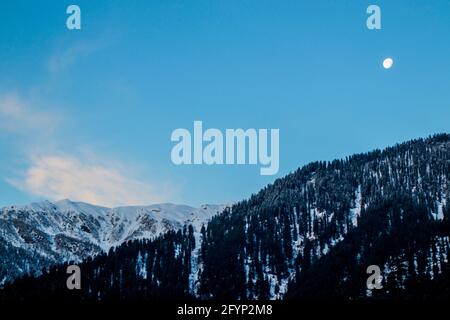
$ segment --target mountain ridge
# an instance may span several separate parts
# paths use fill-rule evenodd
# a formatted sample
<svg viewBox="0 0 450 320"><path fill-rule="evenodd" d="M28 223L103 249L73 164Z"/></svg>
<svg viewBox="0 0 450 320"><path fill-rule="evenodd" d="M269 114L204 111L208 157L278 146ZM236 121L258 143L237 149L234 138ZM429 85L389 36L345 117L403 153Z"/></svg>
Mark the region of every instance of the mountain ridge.
<svg viewBox="0 0 450 320"><path fill-rule="evenodd" d="M192 227L167 232L154 240L133 240L94 258L82 261L84 289L74 295L82 299L126 299L189 298L230 300L243 299L250 300L315 298L366 299L450 297L450 255L450 134L440 134L424 139L415 139L382 150L376 150L328 162L319 161L308 164L275 181L247 199L238 202L214 216L195 233ZM3 296L71 296L65 287L66 274L64 266L56 266L39 278L25 278L10 286ZM366 268L371 265L379 265L383 276L381 290L368 290Z"/></svg>
<svg viewBox="0 0 450 320"><path fill-rule="evenodd" d="M337 273L330 265L342 267L340 278L332 279L336 284L351 283L354 297L366 295L365 282L355 276L364 273L362 263L375 245L384 238L391 239L391 233L400 235L401 221L408 221L406 233L416 228L417 220L427 227L421 231L430 240L414 239L419 235L412 233L410 242L404 241L405 248L399 248L393 243L386 243L387 248L392 247L392 256L377 254L379 261L374 261L387 273L404 279L388 286L402 286L411 275L418 277L434 276L432 270L446 270L450 248L448 227L450 190L450 134L438 134L425 139L415 139L380 150L375 150L331 161L318 161L310 163L275 181L247 199L234 204L232 214L226 211L210 220L202 247L204 268L200 286L200 296L209 299L281 299L289 291L297 291L301 297L314 295L314 290L295 290L307 283L309 289L324 281L321 294L336 294L326 290L331 281L322 280L331 278L325 272L319 277L313 276L316 269L330 253L341 248L338 244L351 245L348 239L350 230L365 229L357 238L361 248L352 248L348 253L355 256L335 258L344 261L348 258L347 266L329 259L330 266L322 268L331 274ZM418 260L420 267L401 276L389 270L404 270L399 261L410 266ZM366 220L375 219L383 236L380 240L377 233L372 234ZM371 234L371 238L365 239L364 234ZM227 259L219 259L218 252ZM409 215L418 219L409 221Z"/></svg>
<svg viewBox="0 0 450 320"><path fill-rule="evenodd" d="M195 230L199 230L202 224L206 222L214 215L224 209L225 205L203 205L198 208L185 205L178 205L170 203L155 204L146 206L123 206L111 208L66 200L51 202L47 200L19 206L8 206L0 209L0 250L2 257L6 257L0 265L0 285L24 273L39 273L42 267L47 267L52 264L71 260L78 261L101 252L106 251L127 241L138 239L152 239L170 230L177 230L188 224L192 224ZM17 250L22 251L18 255Z"/></svg>

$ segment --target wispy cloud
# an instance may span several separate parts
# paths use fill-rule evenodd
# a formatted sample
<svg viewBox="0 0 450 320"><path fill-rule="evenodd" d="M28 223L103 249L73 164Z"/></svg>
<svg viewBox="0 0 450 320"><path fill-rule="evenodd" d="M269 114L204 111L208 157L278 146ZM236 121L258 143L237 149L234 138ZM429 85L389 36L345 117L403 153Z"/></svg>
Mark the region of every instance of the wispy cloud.
<svg viewBox="0 0 450 320"><path fill-rule="evenodd" d="M130 178L126 168L102 163L98 160L86 159L81 159L66 155L47 155L33 158L30 166L22 179L8 181L20 189L32 194L55 200L68 198L72 200L82 201L97 205L112 206L146 204L167 201L167 190L164 190L163 184L153 187L146 183L134 178Z"/></svg>
<svg viewBox="0 0 450 320"><path fill-rule="evenodd" d="M125 164L115 159L111 159L91 152L87 153L78 152L78 150L90 150L88 145L71 145L69 152L59 125L60 120L53 113L37 107L35 99L26 99L15 93L4 94L0 96L0 133L5 130L20 139L21 143L15 144L19 151L25 155L26 164L24 171L6 180L12 185L32 195L54 200L69 199L107 206L134 205L167 201L175 190L166 183L153 184L136 177L134 166ZM66 150L61 153L62 147Z"/></svg>
<svg viewBox="0 0 450 320"><path fill-rule="evenodd" d="M28 134L33 131L38 131L41 133L48 133L54 131L59 121L57 117L50 112L41 110L35 107L33 107L16 93L9 93L0 95L0 130L5 130L17 133Z"/></svg>
<svg viewBox="0 0 450 320"><path fill-rule="evenodd" d="M71 65L75 63L77 59L87 56L100 50L108 46L109 42L104 41L100 41L90 42L85 41L76 43L69 46L64 49L57 50L52 54L48 60L47 64L48 70L52 73L62 71Z"/></svg>
<svg viewBox="0 0 450 320"><path fill-rule="evenodd" d="M85 154L77 150L92 150L91 146L81 143L73 144L74 136L69 151L65 137L68 132L64 129L70 120L62 116L60 112L64 110L64 106L51 107L45 94L40 90L28 96L14 92L0 93L0 132L8 132L15 141L15 146L25 157L25 169L6 180L12 185L32 195L46 198L52 200L58 200L66 198L96 204L108 206L147 204L158 202L167 201L175 192L174 188L167 183L150 183L136 174L135 166L101 155L100 152ZM49 74L66 72L69 67L79 62L79 60L107 47L114 42L114 37L107 36L98 41L81 41L73 43L68 43L62 40L57 48L45 62ZM53 111L58 110L58 117Z"/></svg>

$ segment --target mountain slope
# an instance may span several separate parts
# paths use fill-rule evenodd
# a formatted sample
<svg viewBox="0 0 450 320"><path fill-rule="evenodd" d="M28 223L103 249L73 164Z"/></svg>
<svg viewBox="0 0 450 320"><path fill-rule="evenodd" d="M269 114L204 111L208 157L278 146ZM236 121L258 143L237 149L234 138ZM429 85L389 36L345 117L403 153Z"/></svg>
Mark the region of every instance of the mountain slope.
<svg viewBox="0 0 450 320"><path fill-rule="evenodd" d="M53 203L47 201L21 206L4 207L0 212L0 254L2 258L0 264L0 285L17 277L24 273L39 273L43 267L47 267L53 264L71 260L77 262L130 240L141 239L152 239L171 230L179 230L185 225L192 224L198 232L202 224L206 222L214 215L220 212L224 206L204 205L199 208L195 208L183 205L165 204L160 204L148 206L140 206L109 208L91 205L86 203L64 200Z"/></svg>
<svg viewBox="0 0 450 320"><path fill-rule="evenodd" d="M276 181L248 199L240 202L212 217L210 221L198 231L187 227L177 232L169 232L153 241L134 241L93 259L87 258L81 266L85 285L80 293L69 292L65 287L66 275L64 266L55 267L37 279L25 278L2 290L3 297L71 297L75 295L81 299L135 298L152 299L160 296L177 298L195 296L201 299L294 299L313 298L366 299L381 298L448 299L450 295L450 272L448 260L450 248L450 135L442 134L425 139L417 139L388 148L329 162L314 162ZM369 265L378 265L382 272L382 290L368 290L366 269Z"/></svg>
<svg viewBox="0 0 450 320"><path fill-rule="evenodd" d="M177 231L169 231L152 240L145 239L129 241L117 247L113 247L106 253L101 253L93 258L89 257L78 265L81 271L81 290L68 290L66 284L68 263L54 265L44 270L39 277L24 276L18 279L12 284L7 284L0 292L0 301L9 300L17 301L56 300L67 300L71 302L82 300L113 300L156 299L182 299L191 298L190 289L191 255L195 247L194 227L190 224Z"/></svg>
<svg viewBox="0 0 450 320"><path fill-rule="evenodd" d="M205 266L201 276L200 295L204 298L248 299L284 298L290 286L292 297L304 297L312 294L361 297L366 295L365 270L367 263L378 265L385 271L386 280L395 279L384 285L402 287L404 282L416 276L426 276L430 278L446 270L449 248L449 224L450 136L444 133L425 140L420 139L411 141L389 148L352 156L344 160L312 163L281 179L277 180L249 199L236 204L231 212L227 211L211 220L205 233L200 258ZM352 250L348 250L328 262L321 275L315 274L325 257L352 244ZM302 290L308 282L312 290L316 284L322 283L321 292ZM399 273L401 261L409 261L407 272ZM396 242L396 236L410 237L411 241ZM328 273L337 275L331 283ZM350 284L358 287L350 290ZM377 248L383 253L373 252Z"/></svg>

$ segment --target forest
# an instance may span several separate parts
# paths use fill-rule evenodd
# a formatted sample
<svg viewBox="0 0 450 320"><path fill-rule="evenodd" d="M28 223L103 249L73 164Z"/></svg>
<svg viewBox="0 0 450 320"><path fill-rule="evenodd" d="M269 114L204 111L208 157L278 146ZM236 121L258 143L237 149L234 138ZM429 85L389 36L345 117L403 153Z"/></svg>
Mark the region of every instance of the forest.
<svg viewBox="0 0 450 320"><path fill-rule="evenodd" d="M203 225L197 243L192 226L185 226L182 230L172 231L155 239L132 241L86 260L79 265L82 271L82 289L69 291L65 286L67 263L44 270L39 277L26 276L0 289L0 299L55 298L75 298L83 300L184 299L221 299L244 300L292 299L367 299L444 300L450 298L450 270L448 259L450 244L450 134L440 134L424 139L414 140L387 148L328 162L322 161L311 163L282 178L278 179L248 199L238 202ZM368 289L366 283L368 265L378 265L382 272L382 289Z"/></svg>

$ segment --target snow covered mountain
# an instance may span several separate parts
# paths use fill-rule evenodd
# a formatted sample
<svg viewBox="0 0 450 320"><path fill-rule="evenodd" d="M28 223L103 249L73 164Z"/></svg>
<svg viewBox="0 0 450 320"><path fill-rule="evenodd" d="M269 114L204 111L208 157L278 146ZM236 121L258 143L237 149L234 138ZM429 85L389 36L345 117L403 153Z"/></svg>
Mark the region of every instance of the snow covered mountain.
<svg viewBox="0 0 450 320"><path fill-rule="evenodd" d="M200 231L201 225L207 222L210 218L224 209L224 205L203 205L199 208L168 203L145 206L134 206L111 208L92 205L86 203L63 200L54 203L46 201L20 206L4 207L0 212L0 286L5 283L25 273L38 274L43 268L56 263L67 261L80 261L85 258L108 250L129 240L154 238L170 230L176 230L181 228L185 225L192 224L196 233Z"/></svg>
<svg viewBox="0 0 450 320"><path fill-rule="evenodd" d="M169 205L110 209L69 202L33 204L22 208L5 208L0 218L0 279L11 272L20 273L31 266L36 270L46 263L91 255L121 243L119 247L78 264L82 270L82 289L75 295L66 288L66 265L55 266L38 277L23 278L0 291L0 299L33 299L37 297L97 300L133 299L183 299L188 298L228 300L305 299L410 299L437 299L448 300L450 283L450 134L439 134L426 139L416 139L387 148L328 162L313 162L270 184L246 200L239 201L229 208L206 206L199 209ZM367 285L369 265L380 267L382 288L372 289ZM156 235L189 223L195 227L178 232L167 232L153 241L123 241ZM200 225L211 218L203 229Z"/></svg>

